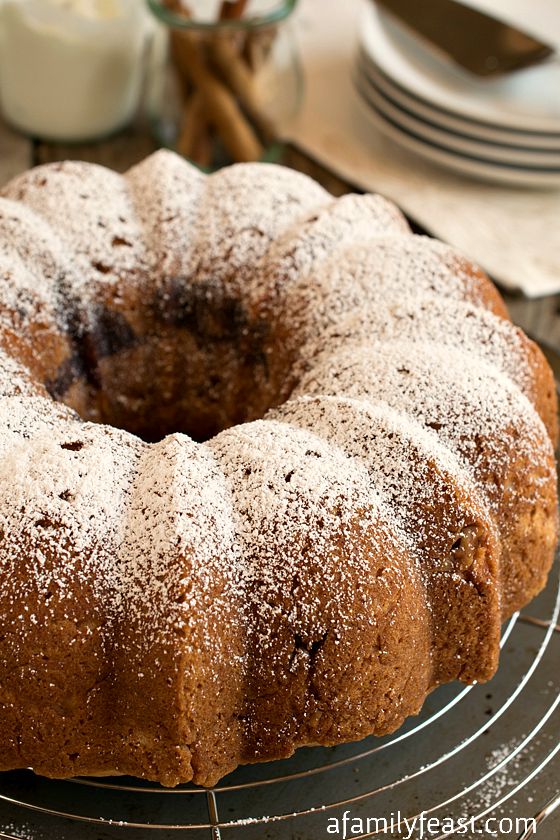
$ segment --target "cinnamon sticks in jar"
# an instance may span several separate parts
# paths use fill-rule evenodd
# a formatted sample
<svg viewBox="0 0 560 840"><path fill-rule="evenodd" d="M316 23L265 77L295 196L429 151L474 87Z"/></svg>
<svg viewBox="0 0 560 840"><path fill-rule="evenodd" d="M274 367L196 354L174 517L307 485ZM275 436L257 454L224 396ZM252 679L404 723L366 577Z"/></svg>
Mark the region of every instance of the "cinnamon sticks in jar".
<svg viewBox="0 0 560 840"><path fill-rule="evenodd" d="M263 110L258 92L257 77L267 59L277 31L273 26L255 29L230 26L231 22L242 19L248 5L247 0L222 0L218 17L214 26L173 28L170 35L171 58L179 78L183 102L181 119L176 145L178 152L203 168L213 168L221 163L254 161L262 158L266 148L274 142L276 132L270 118ZM191 11L183 0L162 0L172 12L192 21Z"/></svg>

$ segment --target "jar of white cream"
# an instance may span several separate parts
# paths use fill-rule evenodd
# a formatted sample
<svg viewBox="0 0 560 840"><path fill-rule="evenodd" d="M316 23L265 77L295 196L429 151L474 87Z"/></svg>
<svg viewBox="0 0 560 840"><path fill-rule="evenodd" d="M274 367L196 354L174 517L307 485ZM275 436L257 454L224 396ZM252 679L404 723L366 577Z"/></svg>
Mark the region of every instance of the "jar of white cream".
<svg viewBox="0 0 560 840"><path fill-rule="evenodd" d="M146 53L152 25L142 0L0 0L0 105L7 121L15 127L32 136L57 141L85 141L103 137L126 125L134 115L139 103L144 75Z"/></svg>

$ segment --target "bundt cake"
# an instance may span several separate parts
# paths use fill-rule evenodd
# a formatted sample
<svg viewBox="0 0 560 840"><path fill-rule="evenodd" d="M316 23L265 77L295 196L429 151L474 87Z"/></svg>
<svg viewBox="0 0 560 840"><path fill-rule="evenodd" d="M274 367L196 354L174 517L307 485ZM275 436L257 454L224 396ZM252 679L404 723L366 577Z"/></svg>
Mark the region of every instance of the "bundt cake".
<svg viewBox="0 0 560 840"><path fill-rule="evenodd" d="M36 168L3 188L0 207L0 770L27 767L51 777L124 773L173 785L190 780L210 786L239 764L285 757L301 745L336 743L391 731L420 709L428 692L446 680L487 681L497 668L501 622L543 588L558 538L554 446L557 437L554 377L538 348L511 324L501 298L485 275L450 247L412 233L397 208L376 195L332 197L308 177L273 165L243 163L207 177L173 154L162 150L122 176L95 165L68 162Z"/></svg>

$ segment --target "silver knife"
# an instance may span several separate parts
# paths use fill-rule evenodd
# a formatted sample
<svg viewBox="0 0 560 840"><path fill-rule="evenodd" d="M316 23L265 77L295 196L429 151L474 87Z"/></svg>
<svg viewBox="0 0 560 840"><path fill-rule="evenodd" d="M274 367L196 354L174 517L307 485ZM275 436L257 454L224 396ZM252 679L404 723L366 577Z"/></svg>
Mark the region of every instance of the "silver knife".
<svg viewBox="0 0 560 840"><path fill-rule="evenodd" d="M522 69L543 62L556 52L553 47L514 27L492 16L465 5L457 0L377 0L378 4L391 13L416 33L420 35L462 67L477 76L490 77Z"/></svg>

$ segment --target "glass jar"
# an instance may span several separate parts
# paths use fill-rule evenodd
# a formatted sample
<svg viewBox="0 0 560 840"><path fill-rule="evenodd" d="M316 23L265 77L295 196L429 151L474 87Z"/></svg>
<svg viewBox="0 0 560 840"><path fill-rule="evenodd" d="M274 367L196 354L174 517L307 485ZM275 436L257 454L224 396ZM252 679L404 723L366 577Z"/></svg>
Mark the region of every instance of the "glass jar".
<svg viewBox="0 0 560 840"><path fill-rule="evenodd" d="M220 3L207 0L148 0L149 7L168 32L166 49L153 60L147 98L149 114L157 142L176 151L204 170L211 171L230 163L260 160L277 161L282 153L282 129L297 112L301 102L302 74L294 38L288 20L298 0L224 0Z"/></svg>
<svg viewBox="0 0 560 840"><path fill-rule="evenodd" d="M34 137L65 142L83 142L106 136L123 127L133 118L139 104L145 72L146 58L152 33L156 28L152 17L138 0L106 0L102 3L80 0L0 0L0 104L5 117L14 127Z"/></svg>

